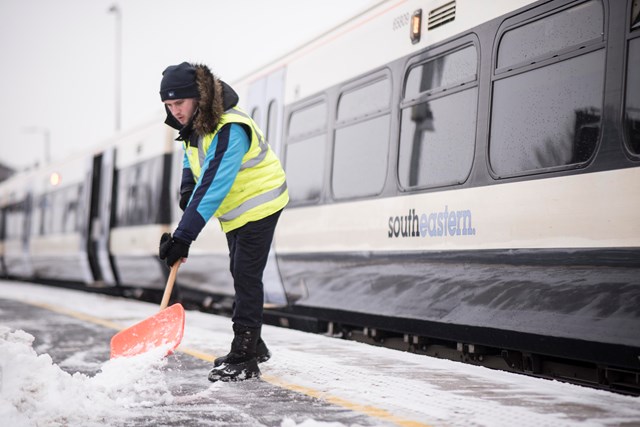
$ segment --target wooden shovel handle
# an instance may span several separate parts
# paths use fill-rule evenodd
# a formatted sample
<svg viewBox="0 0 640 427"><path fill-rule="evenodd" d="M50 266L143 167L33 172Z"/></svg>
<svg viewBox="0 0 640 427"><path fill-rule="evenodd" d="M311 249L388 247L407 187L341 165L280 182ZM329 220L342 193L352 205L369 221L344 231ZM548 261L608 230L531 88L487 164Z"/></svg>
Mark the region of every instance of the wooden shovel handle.
<svg viewBox="0 0 640 427"><path fill-rule="evenodd" d="M160 311L164 310L168 305L176 277L178 268L182 262L182 259L177 260L171 268L164 292L160 308Z"/></svg>

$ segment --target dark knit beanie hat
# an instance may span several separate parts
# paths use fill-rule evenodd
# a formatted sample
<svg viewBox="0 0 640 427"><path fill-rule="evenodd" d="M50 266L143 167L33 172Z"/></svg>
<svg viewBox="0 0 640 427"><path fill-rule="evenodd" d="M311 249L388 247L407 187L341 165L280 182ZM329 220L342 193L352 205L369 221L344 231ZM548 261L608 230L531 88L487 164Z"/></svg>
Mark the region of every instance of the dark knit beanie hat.
<svg viewBox="0 0 640 427"><path fill-rule="evenodd" d="M173 65L166 68L163 72L163 76L160 87L160 95L162 101L170 99L199 98L199 93L196 81L196 71L195 67L187 62L184 62L178 65Z"/></svg>

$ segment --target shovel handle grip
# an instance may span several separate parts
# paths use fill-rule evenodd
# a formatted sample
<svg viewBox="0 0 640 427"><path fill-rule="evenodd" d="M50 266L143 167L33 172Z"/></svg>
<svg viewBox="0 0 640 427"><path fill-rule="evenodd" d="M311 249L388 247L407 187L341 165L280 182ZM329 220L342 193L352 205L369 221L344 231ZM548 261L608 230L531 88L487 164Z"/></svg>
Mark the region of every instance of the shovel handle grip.
<svg viewBox="0 0 640 427"><path fill-rule="evenodd" d="M160 307L160 311L164 310L168 305L176 277L178 268L182 262L182 259L177 260L171 268L170 272L165 288L162 300Z"/></svg>

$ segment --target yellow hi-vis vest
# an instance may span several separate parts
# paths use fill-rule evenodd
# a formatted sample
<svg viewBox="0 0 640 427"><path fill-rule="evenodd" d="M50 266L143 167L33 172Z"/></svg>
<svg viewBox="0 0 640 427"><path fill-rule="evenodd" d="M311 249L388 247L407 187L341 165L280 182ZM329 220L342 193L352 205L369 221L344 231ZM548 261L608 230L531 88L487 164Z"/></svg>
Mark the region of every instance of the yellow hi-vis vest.
<svg viewBox="0 0 640 427"><path fill-rule="evenodd" d="M197 147L189 146L186 140L183 145L195 182L199 179L206 154L214 138L223 126L230 123L237 123L251 130L250 148L243 157L241 167L229 192L223 200L214 215L220 222L222 229L225 233L238 228L249 222L262 219L284 208L289 200L285 174L279 160L266 141L261 131L251 117L237 106L224 112L214 132L206 135L200 139Z"/></svg>

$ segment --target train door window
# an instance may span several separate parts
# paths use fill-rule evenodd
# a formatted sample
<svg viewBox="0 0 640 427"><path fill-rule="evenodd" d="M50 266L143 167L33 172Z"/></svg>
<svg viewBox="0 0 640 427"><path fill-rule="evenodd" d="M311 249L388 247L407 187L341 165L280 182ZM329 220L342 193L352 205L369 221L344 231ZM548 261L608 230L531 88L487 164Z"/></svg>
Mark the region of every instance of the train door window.
<svg viewBox="0 0 640 427"><path fill-rule="evenodd" d="M291 113L288 128L285 161L285 165L289 195L292 203L301 203L315 201L319 199L322 190L323 174L325 167L325 160L327 133L326 127L327 121L327 101L321 101L310 105L306 105L296 110Z"/></svg>
<svg viewBox="0 0 640 427"><path fill-rule="evenodd" d="M478 59L476 46L472 44L436 55L429 53L426 60L422 59L410 66L406 79L402 104L399 154L398 165L398 176L401 187L405 189L426 188L457 184L465 181L471 169L474 154L478 92L477 83L477 69Z"/></svg>
<svg viewBox="0 0 640 427"><path fill-rule="evenodd" d="M277 102L274 100L269 103L267 111L267 119L266 138L269 143L273 145L277 124Z"/></svg>
<svg viewBox="0 0 640 427"><path fill-rule="evenodd" d="M386 74L357 87L346 90L339 98L333 157L332 188L334 196L339 199L368 196L379 194L384 186L387 170L390 122L391 79Z"/></svg>
<svg viewBox="0 0 640 427"><path fill-rule="evenodd" d="M63 195L59 189L50 193L49 192L48 216L48 234L59 234L61 230L61 226L63 218Z"/></svg>
<svg viewBox="0 0 640 427"><path fill-rule="evenodd" d="M52 233L57 234L61 233L64 220L65 198L63 191L57 190L52 193L52 207L51 211Z"/></svg>
<svg viewBox="0 0 640 427"><path fill-rule="evenodd" d="M43 195L33 197L35 202L31 220L32 224L31 230L31 234L35 236L41 235L45 234L44 230L45 214L46 198L46 194L41 194Z"/></svg>
<svg viewBox="0 0 640 427"><path fill-rule="evenodd" d="M8 206L5 211L5 221L6 223L5 228L6 232L5 237L8 240L12 240L16 239L20 237L20 231L22 230L21 221L21 214L20 205L16 203Z"/></svg>
<svg viewBox="0 0 640 427"><path fill-rule="evenodd" d="M627 66L625 108L625 127L628 147L631 152L636 155L640 155L640 4L636 0L633 4L631 19L631 37L628 43Z"/></svg>
<svg viewBox="0 0 640 427"><path fill-rule="evenodd" d="M51 195L52 206L51 213L51 234L59 234L64 232L66 206L67 202L67 193L66 188L62 188L52 192Z"/></svg>
<svg viewBox="0 0 640 427"><path fill-rule="evenodd" d="M595 152L600 134L604 76L604 17L603 6L599 0L592 0L539 17L535 15L519 26L507 28L499 40L492 95L489 159L493 173L500 177L512 176L562 168L587 162Z"/></svg>
<svg viewBox="0 0 640 427"><path fill-rule="evenodd" d="M161 208L162 186L162 175L164 159L161 155L118 170L117 179L116 220L118 226L126 226L158 224L162 216Z"/></svg>
<svg viewBox="0 0 640 427"><path fill-rule="evenodd" d="M80 231L81 216L79 214L79 207L81 203L83 190L83 184L78 184L67 188L65 192L66 199L64 209L64 221L62 227L63 232L67 233Z"/></svg>
<svg viewBox="0 0 640 427"><path fill-rule="evenodd" d="M6 234L7 240L16 240L23 239L28 231L27 226L27 213L29 209L29 202L28 197L10 204L6 211Z"/></svg>
<svg viewBox="0 0 640 427"><path fill-rule="evenodd" d="M72 187L68 187L45 193L36 199L36 203L33 214L31 234L36 235L47 235L56 234L67 230L63 230L63 222L69 220L65 214L64 203L68 190Z"/></svg>
<svg viewBox="0 0 640 427"><path fill-rule="evenodd" d="M260 121L260 112L259 107L254 107L251 111L251 118L257 123L261 122Z"/></svg>
<svg viewBox="0 0 640 427"><path fill-rule="evenodd" d="M40 235L47 235L52 234L53 226L53 208L52 204L55 195L51 193L47 194L42 194L39 204L42 217L41 218L41 231Z"/></svg>

